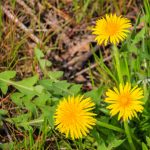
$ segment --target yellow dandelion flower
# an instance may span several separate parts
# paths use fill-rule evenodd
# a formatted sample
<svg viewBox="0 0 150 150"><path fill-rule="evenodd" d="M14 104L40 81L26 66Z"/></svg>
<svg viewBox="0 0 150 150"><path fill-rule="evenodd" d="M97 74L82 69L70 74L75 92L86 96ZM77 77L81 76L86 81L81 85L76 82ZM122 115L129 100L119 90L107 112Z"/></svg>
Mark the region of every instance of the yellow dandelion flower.
<svg viewBox="0 0 150 150"><path fill-rule="evenodd" d="M91 98L84 98L83 96L79 96L73 97L75 96L70 96L67 98L63 98L65 99L61 100L56 110L55 117L54 115L56 128L57 129L62 133L64 133L68 138L69 136L73 139L77 139L87 135L88 132L89 134L89 129L92 129L92 126L96 124L96 119L93 117L97 114L92 113L91 110L93 110L95 105L91 100Z"/></svg>
<svg viewBox="0 0 150 150"><path fill-rule="evenodd" d="M104 17L96 21L96 26L92 28L93 34L97 36L96 37L95 40L100 44L104 43L104 45L107 45L108 42L115 44L119 43L119 42L124 40L127 36L127 33L130 31L128 30L131 26L130 20L126 18L124 18L121 16L116 16L116 14L109 14L111 15L106 14L105 19Z"/></svg>
<svg viewBox="0 0 150 150"><path fill-rule="evenodd" d="M132 119L133 117L137 117L137 112L142 112L144 108L142 105L143 105L143 102L139 100L144 97L143 94L143 90L137 86L131 88L131 84L130 83L126 83L126 84L124 87L121 83L119 86L119 91L115 86L112 91L109 89L106 93L106 95L105 102L109 103L109 106L106 107L111 110L110 111L111 116L113 116L119 113L118 118L118 120L123 119L123 121L127 121L128 119Z"/></svg>

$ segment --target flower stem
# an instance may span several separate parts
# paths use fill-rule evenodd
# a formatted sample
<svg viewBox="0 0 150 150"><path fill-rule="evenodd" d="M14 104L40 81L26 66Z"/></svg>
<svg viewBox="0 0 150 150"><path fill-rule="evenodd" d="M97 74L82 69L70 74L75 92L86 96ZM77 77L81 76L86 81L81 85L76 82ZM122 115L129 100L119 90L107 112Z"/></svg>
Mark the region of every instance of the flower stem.
<svg viewBox="0 0 150 150"><path fill-rule="evenodd" d="M116 46L113 46L114 54L115 61L116 65L117 73L118 74L119 82L123 84L122 71L121 73L120 59L118 49Z"/></svg>
<svg viewBox="0 0 150 150"><path fill-rule="evenodd" d="M132 140L131 135L129 129L128 122L126 121L125 120L124 125L125 131L129 144L131 148L131 150L136 150Z"/></svg>
<svg viewBox="0 0 150 150"><path fill-rule="evenodd" d="M104 122L98 121L97 120L97 125L102 126L100 127L105 127L105 128L119 132L124 133L124 130L120 128L109 124Z"/></svg>

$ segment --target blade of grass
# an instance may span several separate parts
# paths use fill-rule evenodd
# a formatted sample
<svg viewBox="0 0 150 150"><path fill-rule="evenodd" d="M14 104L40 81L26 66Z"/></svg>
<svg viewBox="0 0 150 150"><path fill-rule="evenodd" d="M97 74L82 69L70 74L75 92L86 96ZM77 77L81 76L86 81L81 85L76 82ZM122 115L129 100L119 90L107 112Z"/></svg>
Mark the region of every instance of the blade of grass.
<svg viewBox="0 0 150 150"><path fill-rule="evenodd" d="M99 121L98 120L96 124L99 126L112 130L122 133L124 133L124 130L120 128L107 123Z"/></svg>

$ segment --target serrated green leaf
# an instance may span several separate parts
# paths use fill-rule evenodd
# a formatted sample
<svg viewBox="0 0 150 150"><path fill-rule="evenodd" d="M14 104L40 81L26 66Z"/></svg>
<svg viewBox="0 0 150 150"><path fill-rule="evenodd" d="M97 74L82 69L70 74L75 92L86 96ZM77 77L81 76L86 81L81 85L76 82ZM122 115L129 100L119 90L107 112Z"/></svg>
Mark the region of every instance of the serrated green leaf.
<svg viewBox="0 0 150 150"><path fill-rule="evenodd" d="M54 106L55 107L45 106L40 110L42 110L42 114L44 117L45 118L46 117L48 119L50 124L53 129L54 127L54 115L56 107Z"/></svg>
<svg viewBox="0 0 150 150"><path fill-rule="evenodd" d="M98 150L108 150L108 149L105 144L104 141L102 144L98 146Z"/></svg>
<svg viewBox="0 0 150 150"><path fill-rule="evenodd" d="M77 84L73 84L69 89L70 92L75 95L79 94L81 89L82 85Z"/></svg>
<svg viewBox="0 0 150 150"><path fill-rule="evenodd" d="M0 143L0 149L5 150L9 150L7 149L12 150L14 149L14 142L9 142L7 143L2 143L4 144Z"/></svg>
<svg viewBox="0 0 150 150"><path fill-rule="evenodd" d="M36 84L38 80L38 76L37 75L26 79L21 80L23 81L14 82L16 83L12 85L22 93L27 94L33 94L35 92L36 94L36 92L33 85L35 85Z"/></svg>
<svg viewBox="0 0 150 150"><path fill-rule="evenodd" d="M84 95L87 97L91 97L94 102L99 105L99 104L101 100L100 98L103 92L104 87L102 86L98 88L91 91L85 93Z"/></svg>
<svg viewBox="0 0 150 150"><path fill-rule="evenodd" d="M22 106L22 97L24 97L24 94L23 93L15 92L17 93L13 93L11 96L12 101L17 105L20 106Z"/></svg>
<svg viewBox="0 0 150 150"><path fill-rule="evenodd" d="M44 80L39 80L39 84L43 86L46 90L51 90L51 87L53 83L53 81L49 79L42 79Z"/></svg>
<svg viewBox="0 0 150 150"><path fill-rule="evenodd" d="M24 101L24 104L27 110L29 110L32 114L36 114L37 109L35 104L33 102L29 101Z"/></svg>
<svg viewBox="0 0 150 150"><path fill-rule="evenodd" d="M0 73L0 78L6 79L10 79L15 77L16 76L16 72L14 71L5 71Z"/></svg>
<svg viewBox="0 0 150 150"><path fill-rule="evenodd" d="M59 81L54 83L53 82L51 89L53 92L53 94L58 95L65 96L74 94L72 93L67 89L71 86L71 84L65 81Z"/></svg>
<svg viewBox="0 0 150 150"><path fill-rule="evenodd" d="M45 59L44 60L44 55L42 51L40 49L36 48L34 49L35 55L39 63L42 70L45 70L46 67L50 67L51 66L51 62Z"/></svg>
<svg viewBox="0 0 150 150"><path fill-rule="evenodd" d="M40 118L32 120L31 120L28 122L21 123L20 125L26 124L27 125L38 125L44 122L44 118L42 117L40 117Z"/></svg>
<svg viewBox="0 0 150 150"><path fill-rule="evenodd" d="M20 123L25 122L27 122L27 119L28 121L31 116L28 112L27 114L20 114L19 116L11 118L6 118L5 120L11 123L13 123L17 125Z"/></svg>
<svg viewBox="0 0 150 150"><path fill-rule="evenodd" d="M52 72L48 72L48 75L50 79L58 79L62 77L63 76L63 72L61 71L50 71Z"/></svg>
<svg viewBox="0 0 150 150"><path fill-rule="evenodd" d="M3 94L6 94L8 90L8 86L5 82L1 82L0 80L0 88Z"/></svg>
<svg viewBox="0 0 150 150"><path fill-rule="evenodd" d="M142 28L140 32L137 33L134 39L132 44L135 44L142 40L145 35L145 33L146 29L144 28Z"/></svg>
<svg viewBox="0 0 150 150"><path fill-rule="evenodd" d="M15 77L16 76L16 72L14 71L5 71L1 73L0 74L0 88L3 94L6 94L8 89L9 83L8 83L4 81L10 80L10 79Z"/></svg>
<svg viewBox="0 0 150 150"><path fill-rule="evenodd" d="M144 142L142 142L142 150L148 150L148 148Z"/></svg>
<svg viewBox="0 0 150 150"><path fill-rule="evenodd" d="M7 110L1 109L0 110L0 115L5 115L9 112Z"/></svg>
<svg viewBox="0 0 150 150"><path fill-rule="evenodd" d="M47 101L50 99L51 94L47 92L41 94L33 100L33 102L37 107L38 105L39 109L43 106L45 106Z"/></svg>
<svg viewBox="0 0 150 150"><path fill-rule="evenodd" d="M125 140L120 140L114 139L114 140L110 142L108 146L108 150L112 150L112 149L117 147L121 145Z"/></svg>
<svg viewBox="0 0 150 150"><path fill-rule="evenodd" d="M18 83L21 85L22 85L26 86L31 87L35 84L36 84L38 80L38 76L36 75L31 77L30 77L17 82Z"/></svg>
<svg viewBox="0 0 150 150"><path fill-rule="evenodd" d="M147 145L150 149L150 137L146 136L146 139Z"/></svg>
<svg viewBox="0 0 150 150"><path fill-rule="evenodd" d="M42 51L38 48L36 48L34 49L35 55L37 58L38 59L40 59L44 57L44 55Z"/></svg>
<svg viewBox="0 0 150 150"><path fill-rule="evenodd" d="M37 92L39 94L40 94L44 91L44 87L40 85L38 85L34 87L36 93Z"/></svg>

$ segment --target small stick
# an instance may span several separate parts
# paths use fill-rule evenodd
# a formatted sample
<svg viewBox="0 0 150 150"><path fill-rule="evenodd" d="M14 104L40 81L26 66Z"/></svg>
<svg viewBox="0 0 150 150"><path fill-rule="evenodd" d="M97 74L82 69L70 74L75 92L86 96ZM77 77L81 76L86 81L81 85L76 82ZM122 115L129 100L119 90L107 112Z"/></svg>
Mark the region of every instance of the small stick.
<svg viewBox="0 0 150 150"><path fill-rule="evenodd" d="M32 18L33 16L33 19L37 22L38 22L38 18L37 17L33 12L33 11L24 1L20 0L16 0L16 2L24 8L25 12L26 13L30 15ZM41 22L39 25L43 28L44 28L44 26Z"/></svg>
<svg viewBox="0 0 150 150"><path fill-rule="evenodd" d="M3 11L9 19L13 22L26 33L28 33L30 38L34 41L34 42L40 44L38 43L43 43L39 40L41 39L39 39L32 33L31 32L22 22L20 22L18 18L12 14L11 13L10 11L3 6L2 5L2 9Z"/></svg>
<svg viewBox="0 0 150 150"><path fill-rule="evenodd" d="M10 94L8 95L4 98L0 99L0 104L6 100L10 97Z"/></svg>
<svg viewBox="0 0 150 150"><path fill-rule="evenodd" d="M3 128L5 131L10 142L12 142L13 141L8 131L6 123L3 121Z"/></svg>

